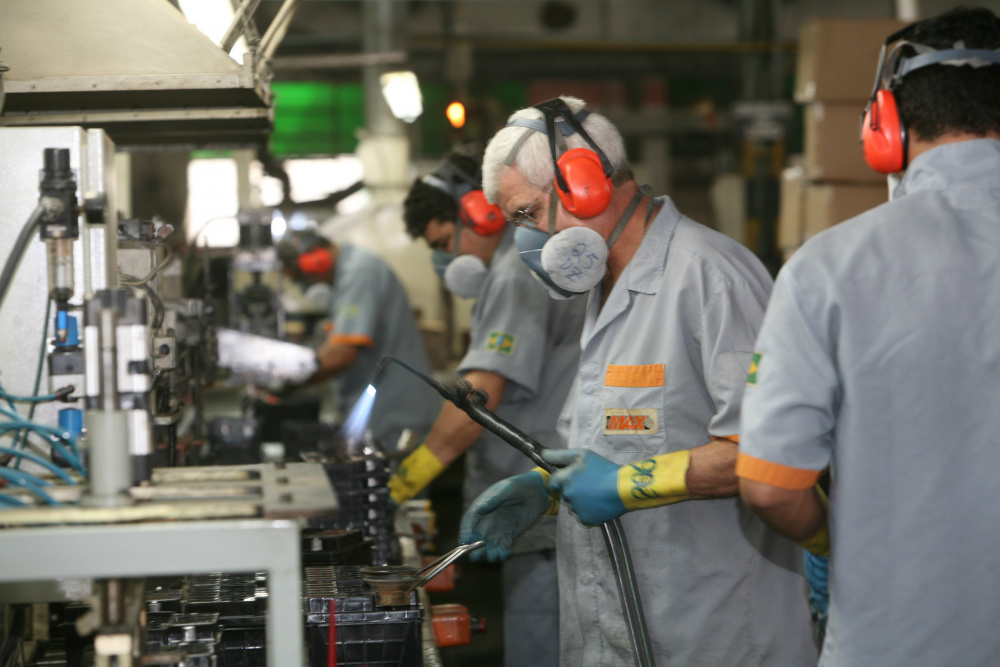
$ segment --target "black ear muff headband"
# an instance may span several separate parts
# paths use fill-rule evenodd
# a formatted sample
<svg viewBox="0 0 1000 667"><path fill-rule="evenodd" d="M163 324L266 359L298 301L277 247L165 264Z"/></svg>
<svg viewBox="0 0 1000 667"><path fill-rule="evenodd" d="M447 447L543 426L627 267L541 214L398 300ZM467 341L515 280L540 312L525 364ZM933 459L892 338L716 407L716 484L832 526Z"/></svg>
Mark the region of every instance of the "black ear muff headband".
<svg viewBox="0 0 1000 667"><path fill-rule="evenodd" d="M545 118L546 132L554 165L558 162L556 146L555 118L559 116L584 139L594 152L599 156L605 177L611 178L612 166L602 150L596 144L582 127L582 123L576 119L572 112L562 99L555 98L533 107L543 112ZM555 172L558 185L564 192L568 192L569 188L564 179L561 171L557 165Z"/></svg>
<svg viewBox="0 0 1000 667"><path fill-rule="evenodd" d="M422 182L451 196L457 204L465 194L473 190L481 189L481 171L471 175L449 160L448 159L433 171L421 178Z"/></svg>
<svg viewBox="0 0 1000 667"><path fill-rule="evenodd" d="M962 41L956 42L953 48L939 50L929 46L901 39L913 31L921 23L915 23L891 34L884 43L880 51L879 64L870 99L874 100L878 89L892 89L907 75L915 71L932 65L967 66L978 68L1000 64L1000 49L993 50L981 49L967 49ZM902 56L902 48L908 46L918 53L914 56ZM902 40L892 48L887 58L886 54L892 44L898 40ZM886 80L887 67L891 75Z"/></svg>
<svg viewBox="0 0 1000 667"><path fill-rule="evenodd" d="M610 178L612 171L612 165L604 153L596 144L582 126L582 122L591 114L585 108L574 114L560 97L533 106L544 114L544 119L519 118L509 121L505 127L523 127L548 135L553 164L557 162L558 156L556 152L556 135L553 129L558 130L560 136L568 137L577 132L599 157L606 176ZM512 166L517 154L531 132L524 132L512 147L504 163L508 166ZM567 187L560 172L556 168L557 180L560 187L565 191ZM562 121L556 121L557 116L562 118Z"/></svg>

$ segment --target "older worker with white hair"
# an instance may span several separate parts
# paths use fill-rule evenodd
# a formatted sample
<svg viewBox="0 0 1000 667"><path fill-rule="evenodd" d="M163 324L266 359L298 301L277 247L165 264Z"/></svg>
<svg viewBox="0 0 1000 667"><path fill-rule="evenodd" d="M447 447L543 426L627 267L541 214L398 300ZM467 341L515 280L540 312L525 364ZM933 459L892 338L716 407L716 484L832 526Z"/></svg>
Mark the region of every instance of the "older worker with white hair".
<svg viewBox="0 0 1000 667"><path fill-rule="evenodd" d="M589 294L578 377L564 414L569 449L547 451L546 460L564 468L550 477L538 469L500 481L481 494L463 518L461 541L487 540L487 547L474 554L492 560L505 558L512 539L546 512L558 511L557 550L560 596L560 655L563 666L631 665L631 646L601 532L590 528L620 516L630 544L657 666L734 665L806 666L816 664L798 546L770 531L738 501L735 468L740 404L756 335L772 282L759 260L743 246L681 215L668 197L652 198L633 180L620 134L604 116L586 111L582 100L564 96L515 113L488 145L483 165L484 191L517 225L515 241L526 264L556 299Z"/></svg>

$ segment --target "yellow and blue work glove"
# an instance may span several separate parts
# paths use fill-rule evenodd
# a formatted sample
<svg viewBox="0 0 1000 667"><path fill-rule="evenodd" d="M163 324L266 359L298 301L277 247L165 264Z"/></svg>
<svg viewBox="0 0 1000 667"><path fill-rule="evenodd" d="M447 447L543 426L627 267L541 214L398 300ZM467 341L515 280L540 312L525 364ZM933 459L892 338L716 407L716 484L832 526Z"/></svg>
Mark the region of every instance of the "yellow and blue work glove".
<svg viewBox="0 0 1000 667"><path fill-rule="evenodd" d="M809 552L817 556L825 557L829 557L830 553L830 541L828 527L828 522L825 520L820 530L812 536L804 540L798 542L798 544ZM814 488L824 509L828 509L829 503L827 496L818 484Z"/></svg>
<svg viewBox="0 0 1000 667"><path fill-rule="evenodd" d="M470 553L470 560L476 561L485 559L491 562L507 559L513 540L544 514L555 514L558 510L558 500L551 497L546 489L547 472L538 467L528 472L499 481L488 488L476 498L462 518L459 535L459 544L467 544L484 539L487 545Z"/></svg>
<svg viewBox="0 0 1000 667"><path fill-rule="evenodd" d="M548 449L541 454L546 461L563 468L552 474L546 486L549 491L556 493L568 502L571 510L585 526L601 525L630 511L661 506L690 499L686 481L686 474L690 464L690 451L685 450L657 456L622 465L614 463L590 450L578 449Z"/></svg>
<svg viewBox="0 0 1000 667"><path fill-rule="evenodd" d="M423 443L401 462L398 469L388 482L391 500L398 506L417 495L446 468L446 467L428 447Z"/></svg>

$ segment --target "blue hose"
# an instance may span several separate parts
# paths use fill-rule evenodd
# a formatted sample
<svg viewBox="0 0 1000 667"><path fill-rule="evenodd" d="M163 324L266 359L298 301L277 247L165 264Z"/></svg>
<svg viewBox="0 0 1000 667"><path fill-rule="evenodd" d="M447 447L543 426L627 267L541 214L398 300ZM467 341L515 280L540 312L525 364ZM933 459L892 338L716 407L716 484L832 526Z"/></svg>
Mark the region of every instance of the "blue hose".
<svg viewBox="0 0 1000 667"><path fill-rule="evenodd" d="M24 472L0 467L0 477L5 479L24 488L37 497L50 505L62 506L63 504L44 491L41 487L51 485L47 481Z"/></svg>
<svg viewBox="0 0 1000 667"><path fill-rule="evenodd" d="M75 486L76 481L71 478L65 471L50 461L26 451L21 451L9 448L0 447L0 453L6 454L12 456L24 458L48 469L68 483Z"/></svg>
<svg viewBox="0 0 1000 667"><path fill-rule="evenodd" d="M59 394L55 393L39 396L21 396L11 395L0 389L0 398L4 399L9 403L13 401L15 402L38 403L54 401L59 398Z"/></svg>
<svg viewBox="0 0 1000 667"><path fill-rule="evenodd" d="M28 504L15 498L1 494L0 495L0 505L7 505L17 507L25 507L29 506Z"/></svg>
<svg viewBox="0 0 1000 667"><path fill-rule="evenodd" d="M48 443L75 468L82 474L86 475L86 469L79 460L75 443L72 438L67 438L56 430L49 427L31 422L21 421L13 421L11 422L0 422L0 433L12 430L29 429L49 437ZM68 450L58 441L65 440L69 443L73 453Z"/></svg>

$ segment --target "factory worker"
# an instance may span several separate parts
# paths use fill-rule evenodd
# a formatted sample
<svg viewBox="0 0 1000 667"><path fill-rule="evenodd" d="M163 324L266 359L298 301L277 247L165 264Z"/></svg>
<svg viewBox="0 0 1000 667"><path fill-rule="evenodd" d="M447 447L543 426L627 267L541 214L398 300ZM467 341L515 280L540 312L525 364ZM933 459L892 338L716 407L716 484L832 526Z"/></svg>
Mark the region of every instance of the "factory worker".
<svg viewBox="0 0 1000 667"><path fill-rule="evenodd" d="M633 652L601 530L592 527L620 516L629 543L657 667L709 665L808 666L816 662L798 546L770 531L738 501L734 470L740 404L753 343L772 282L761 264L745 247L681 215L668 197L652 199L632 178L620 133L604 116L586 111L582 100L564 96L515 113L488 145L483 164L485 193L518 225L514 237L523 258L556 299L588 295L578 379L566 410L569 449L546 452L545 459L565 468L549 477L538 469L500 482L480 496L463 518L460 541L488 540L478 554L491 560L507 555L510 538L559 502L557 554L559 568L561 665L574 666L633 665Z"/></svg>
<svg viewBox="0 0 1000 667"><path fill-rule="evenodd" d="M820 665L994 665L1000 652L997 555L1000 551L1000 499L994 491L1000 464L1000 409L1000 127L1000 20L987 9L958 9L911 26L887 39L873 96L862 123L863 150L870 166L886 174L905 171L889 202L819 234L799 249L780 272L758 339L744 405L737 472L744 501L780 533L830 551L830 607ZM832 469L828 510L813 485L827 465Z"/></svg>
<svg viewBox="0 0 1000 667"><path fill-rule="evenodd" d="M499 208L487 202L481 190L478 161L455 152L430 174L416 181L404 203L404 216L410 235L424 238L433 250L435 266L451 293L476 300L471 316L469 349L457 369L472 385L489 393L487 407L536 439L552 447L562 447L555 425L577 369L584 310L583 302L553 302L520 259L513 240L514 228L507 224ZM511 557L501 568L504 597L504 663L510 667L553 667L558 664L558 592L554 548L556 539L554 518L548 517L523 533L511 546ZM464 493L467 503L496 481L530 470L533 464L525 456L478 425L452 404L445 403L425 442L404 461L390 483L392 498L399 503L415 495L460 455L468 450Z"/></svg>
<svg viewBox="0 0 1000 667"><path fill-rule="evenodd" d="M347 244L336 245L313 231L288 233L277 246L285 275L304 285L307 300L327 302L332 327L326 340L317 351L319 369L310 382L334 378L337 414L344 421L367 388L383 355L395 355L425 373L430 373L426 351L405 291L389 266L379 257L361 248ZM372 405L368 425L374 438L383 448L394 449L404 429L426 433L440 406L440 399L417 379L400 375L382 383Z"/></svg>

